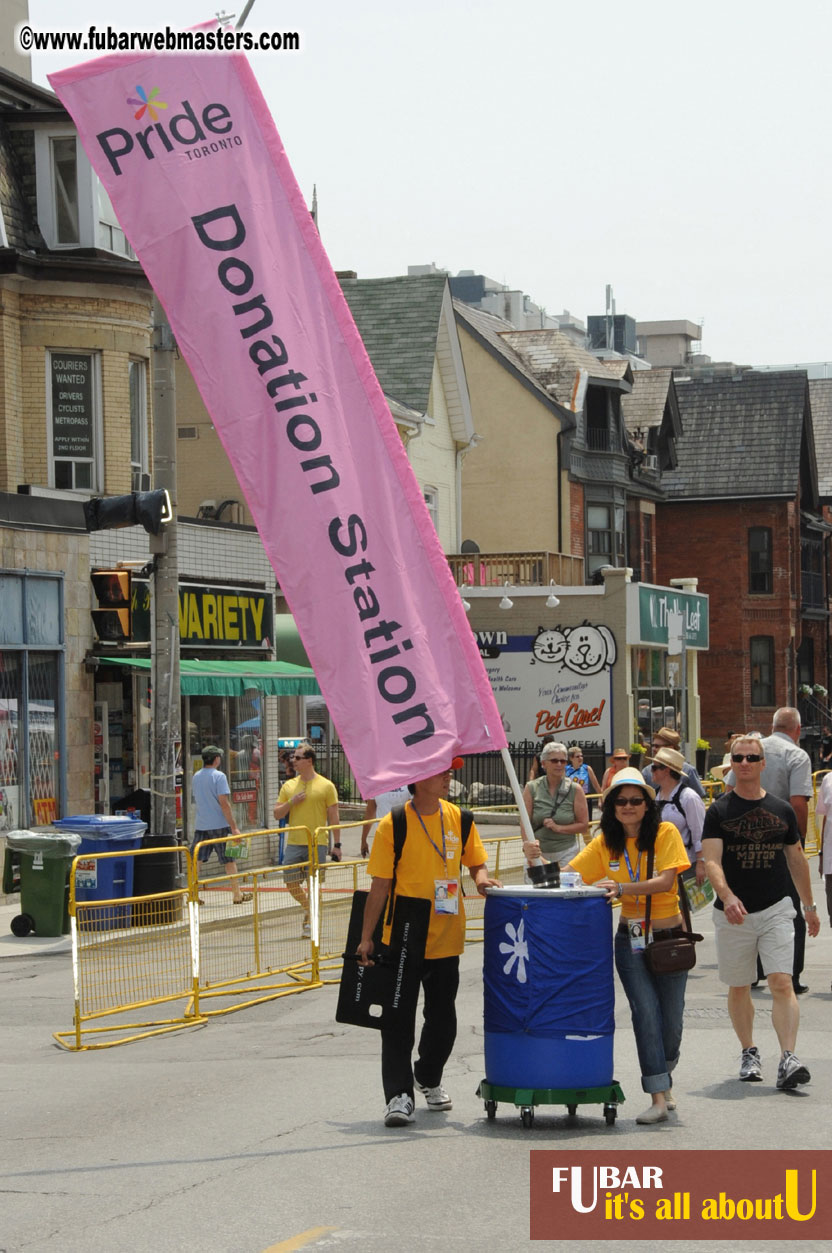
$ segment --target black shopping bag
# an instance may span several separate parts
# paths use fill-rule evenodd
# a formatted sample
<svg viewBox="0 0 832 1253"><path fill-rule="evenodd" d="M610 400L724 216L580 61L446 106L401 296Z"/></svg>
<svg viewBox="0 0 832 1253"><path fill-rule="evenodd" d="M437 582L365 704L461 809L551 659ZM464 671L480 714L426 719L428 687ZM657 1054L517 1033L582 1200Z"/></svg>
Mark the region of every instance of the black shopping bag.
<svg viewBox="0 0 832 1253"><path fill-rule="evenodd" d="M389 947L380 945L383 917L379 919L374 938L374 966L363 967L353 957L361 939L365 903L368 893L359 891L354 894L336 1015L337 1022L378 1029L395 1029L399 1023L413 1021L415 1015L432 903L427 899L396 896L394 915Z"/></svg>

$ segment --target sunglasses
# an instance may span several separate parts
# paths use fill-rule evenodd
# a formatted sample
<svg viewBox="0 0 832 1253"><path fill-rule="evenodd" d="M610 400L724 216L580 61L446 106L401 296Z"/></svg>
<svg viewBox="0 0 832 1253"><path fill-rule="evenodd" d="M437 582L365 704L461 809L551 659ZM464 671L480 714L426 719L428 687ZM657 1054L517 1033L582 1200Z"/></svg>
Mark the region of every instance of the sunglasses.
<svg viewBox="0 0 832 1253"><path fill-rule="evenodd" d="M746 754L737 754L731 753L731 759L733 763L740 763L744 761L751 763L759 763L762 759L762 755L750 753Z"/></svg>
<svg viewBox="0 0 832 1253"><path fill-rule="evenodd" d="M644 797L635 798L631 797L616 797L614 803L616 807L635 807L646 803Z"/></svg>
<svg viewBox="0 0 832 1253"><path fill-rule="evenodd" d="M309 754L296 754L293 756L293 760L304 760L309 759Z"/></svg>
<svg viewBox="0 0 832 1253"><path fill-rule="evenodd" d="M545 763L566 764L567 759L561 758L554 758L550 756L543 759Z"/></svg>

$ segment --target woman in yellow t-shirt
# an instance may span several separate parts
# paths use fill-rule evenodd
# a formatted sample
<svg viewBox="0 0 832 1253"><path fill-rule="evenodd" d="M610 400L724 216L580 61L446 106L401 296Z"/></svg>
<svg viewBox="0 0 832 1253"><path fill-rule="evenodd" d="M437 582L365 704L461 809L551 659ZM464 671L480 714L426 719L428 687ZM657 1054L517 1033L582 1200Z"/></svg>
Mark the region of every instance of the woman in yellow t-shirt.
<svg viewBox="0 0 832 1253"><path fill-rule="evenodd" d="M584 881L605 888L608 900L621 900L621 918L614 942L615 964L629 1003L642 1076L642 1089L651 1095L651 1107L635 1119L642 1124L662 1123L676 1106L672 1096L670 1075L679 1060L687 971L654 975L643 962L645 898L651 896L651 931L682 930L676 883L676 874L690 865L679 831L672 823L660 823L654 789L645 783L639 771L628 767L617 773L604 793L599 834L571 860L567 869L579 872ZM533 842L523 845L530 861L539 855L539 846ZM649 849L654 851L653 877L646 879Z"/></svg>

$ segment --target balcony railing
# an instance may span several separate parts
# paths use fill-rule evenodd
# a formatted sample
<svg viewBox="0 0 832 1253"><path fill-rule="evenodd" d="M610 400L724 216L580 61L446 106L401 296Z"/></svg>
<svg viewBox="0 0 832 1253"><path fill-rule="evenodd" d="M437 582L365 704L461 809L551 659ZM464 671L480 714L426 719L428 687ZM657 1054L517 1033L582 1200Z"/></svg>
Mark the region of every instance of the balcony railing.
<svg viewBox="0 0 832 1253"><path fill-rule="evenodd" d="M584 582L584 558L553 552L450 554L447 558L457 584L473 587L502 586L507 582L513 586L548 586L552 579L558 586L581 586Z"/></svg>
<svg viewBox="0 0 832 1253"><path fill-rule="evenodd" d="M586 432L586 446L590 451L605 452L613 451L610 433L608 429L589 426Z"/></svg>

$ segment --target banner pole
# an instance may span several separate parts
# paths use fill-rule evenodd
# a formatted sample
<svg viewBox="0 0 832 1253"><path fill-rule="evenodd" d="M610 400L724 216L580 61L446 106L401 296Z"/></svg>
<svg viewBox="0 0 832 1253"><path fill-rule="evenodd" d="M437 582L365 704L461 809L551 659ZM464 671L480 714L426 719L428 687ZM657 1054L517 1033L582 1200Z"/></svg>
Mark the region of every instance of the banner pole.
<svg viewBox="0 0 832 1253"><path fill-rule="evenodd" d="M525 841L530 842L534 841L534 835L529 816L527 812L523 794L508 748L504 746L500 751L519 812L522 832Z"/></svg>

